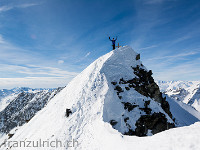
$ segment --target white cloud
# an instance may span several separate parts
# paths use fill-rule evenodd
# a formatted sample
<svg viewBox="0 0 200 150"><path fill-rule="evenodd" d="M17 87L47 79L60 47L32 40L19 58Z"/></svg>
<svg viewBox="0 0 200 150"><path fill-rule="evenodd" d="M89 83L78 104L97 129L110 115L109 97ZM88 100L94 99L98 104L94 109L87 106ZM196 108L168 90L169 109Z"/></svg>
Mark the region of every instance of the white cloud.
<svg viewBox="0 0 200 150"><path fill-rule="evenodd" d="M12 64L25 64L31 61L32 62L37 62L40 58L41 56L37 53L36 52L21 48L14 45L8 42L1 36L0 37L0 62L8 62Z"/></svg>
<svg viewBox="0 0 200 150"><path fill-rule="evenodd" d="M144 65L147 64L148 64L147 68L148 67L153 70L153 76L154 76L156 80L200 80L200 74L199 70L200 62L200 58L193 57L195 56L200 52L198 48L194 50L190 52L184 52L176 55L164 56L165 55L159 56L155 56L151 59L145 59Z"/></svg>
<svg viewBox="0 0 200 150"><path fill-rule="evenodd" d="M64 62L64 60L58 60L58 64L63 64Z"/></svg>
<svg viewBox="0 0 200 150"><path fill-rule="evenodd" d="M19 73L24 75L25 76L36 76L40 77L43 76L52 77L50 76L57 77L73 77L77 75L79 73L75 72L71 72L64 70L63 70L59 68L52 67L48 67L33 65L28 65L24 66L14 65L0 64L0 72L8 72L14 74Z"/></svg>
<svg viewBox="0 0 200 150"><path fill-rule="evenodd" d="M11 74L15 76L15 74L24 74L22 75L26 77L20 77L0 78L0 89L6 88L23 87L42 88L50 88L62 86L67 86L65 85L79 73L66 71L58 68L50 67L45 67L33 65L21 66L16 65L12 65L0 64L0 70L1 74L5 72Z"/></svg>
<svg viewBox="0 0 200 150"><path fill-rule="evenodd" d="M25 4L15 5L1 6L0 9L0 13L3 12L5 12L15 8L26 8L38 5L42 4L40 3L27 3Z"/></svg>
<svg viewBox="0 0 200 150"><path fill-rule="evenodd" d="M158 56L153 58L147 59L150 60L154 60L167 59L178 59L179 58L188 56L193 55L200 53L200 51L193 51L189 52L185 53L185 52L175 55L162 56Z"/></svg>
<svg viewBox="0 0 200 150"><path fill-rule="evenodd" d="M64 86L74 77L79 73L75 72L72 72L65 70L61 68L53 67L51 66L56 66L58 65L56 59L50 61L40 54L34 51L27 50L22 48L20 48L8 42L0 35L0 84L1 82L0 88L12 88L18 86L39 87L53 87ZM62 62L61 60L60 63ZM44 65L39 65L42 64Z"/></svg>
<svg viewBox="0 0 200 150"><path fill-rule="evenodd" d="M158 46L156 45L152 45L147 47L141 48L138 49L140 50L144 50L154 48Z"/></svg>
<svg viewBox="0 0 200 150"><path fill-rule="evenodd" d="M22 4L15 7L21 8L25 8L34 6L39 5L41 4L39 3L29 3L25 4Z"/></svg>
<svg viewBox="0 0 200 150"><path fill-rule="evenodd" d="M170 44L176 44L185 40L189 39L193 37L193 35L188 35L190 34L183 36L176 39L171 42Z"/></svg>
<svg viewBox="0 0 200 150"><path fill-rule="evenodd" d="M91 53L92 52L88 52L86 55L74 62L78 63L87 59L87 58Z"/></svg>
<svg viewBox="0 0 200 150"><path fill-rule="evenodd" d="M154 72L154 73L156 80L189 80L187 79L194 80L200 80L199 76L200 76L199 68L198 67L200 64L199 62L191 62L183 64L172 66L174 67L163 68L162 71L156 72Z"/></svg>
<svg viewBox="0 0 200 150"><path fill-rule="evenodd" d="M0 44L5 44L5 41L2 35L0 33Z"/></svg>
<svg viewBox="0 0 200 150"><path fill-rule="evenodd" d="M0 7L0 12L4 12L9 10L13 8L14 7L7 6L4 6Z"/></svg>
<svg viewBox="0 0 200 150"><path fill-rule="evenodd" d="M0 78L0 89L10 89L14 87L23 87L40 88L51 88L62 87L66 86L68 82L73 78L71 77L26 77L24 78Z"/></svg>
<svg viewBox="0 0 200 150"><path fill-rule="evenodd" d="M90 55L90 52L89 52L84 56L87 57Z"/></svg>

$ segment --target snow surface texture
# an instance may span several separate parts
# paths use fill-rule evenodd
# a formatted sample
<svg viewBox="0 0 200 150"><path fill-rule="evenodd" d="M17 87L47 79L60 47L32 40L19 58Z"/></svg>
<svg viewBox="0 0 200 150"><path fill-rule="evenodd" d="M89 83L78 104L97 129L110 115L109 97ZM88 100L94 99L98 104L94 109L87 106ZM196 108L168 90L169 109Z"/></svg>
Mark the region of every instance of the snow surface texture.
<svg viewBox="0 0 200 150"><path fill-rule="evenodd" d="M51 141L60 140L65 147L58 147L59 150L73 149L84 150L126 150L135 149L139 150L150 149L158 150L167 149L182 149L180 150L189 149L200 149L200 123L196 123L193 125L186 127L176 128L165 131L152 136L146 137L126 136L121 134L120 132L124 132L126 128L122 120L122 114L129 115L135 115L133 118L137 119L139 117L136 114L141 111L136 108L137 113L131 114L121 107L121 103L111 82L114 81L118 81L122 77L125 79L133 79L133 71L130 66L140 65L141 61L135 61L136 53L131 48L126 46L115 50L101 57L90 65L81 73L76 77L59 93L40 111L26 124L16 131L12 137L4 142L15 141L33 141L46 140ZM132 94L136 97L137 105L143 105L137 102L141 100L147 98L131 89L128 95L122 94L123 99L130 98ZM151 107L153 111L162 112L166 114L167 120L173 122L168 116L161 108L158 103L149 98L147 99L151 101L149 107ZM12 146L8 149L17 149L21 150L34 149L49 149L53 150L57 148L54 147L38 148L27 148L22 147L18 148ZM78 141L78 145L71 147L67 147L69 141L74 139ZM118 122L115 130L108 122L113 118ZM185 124L189 124L198 120L193 117L192 119L188 119ZM67 108L71 110L72 114L67 117L65 113ZM180 114L177 114L180 125L183 121ZM177 104L175 109L182 110ZM131 122L134 124L136 120L132 119ZM3 144L1 149L6 149ZM174 110L173 115L177 112Z"/></svg>
<svg viewBox="0 0 200 150"><path fill-rule="evenodd" d="M166 95L165 95L169 104L170 104L170 109L172 113L172 115L175 117L175 121L176 125L180 127L181 126L187 126L192 124L200 120L200 113L197 111L192 107L181 102L175 100L171 98Z"/></svg>
<svg viewBox="0 0 200 150"><path fill-rule="evenodd" d="M157 83L159 86L162 92L163 92L168 95L168 96L184 103L192 106L197 110L200 112L200 81L167 81L169 82L162 81L158 81Z"/></svg>

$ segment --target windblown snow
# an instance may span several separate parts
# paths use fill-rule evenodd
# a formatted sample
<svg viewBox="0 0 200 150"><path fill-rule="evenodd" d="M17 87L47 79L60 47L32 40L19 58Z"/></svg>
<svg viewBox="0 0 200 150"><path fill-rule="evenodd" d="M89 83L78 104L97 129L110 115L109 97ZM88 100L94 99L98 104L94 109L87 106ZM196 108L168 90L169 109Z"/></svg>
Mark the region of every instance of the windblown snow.
<svg viewBox="0 0 200 150"><path fill-rule="evenodd" d="M1 149L6 149L6 143L14 141L55 141L57 140L62 141L62 145L56 148L60 150L72 149L83 150L128 150L132 149L141 150L149 150L154 149L165 150L172 149L179 150L189 149L200 150L200 132L199 113L195 111L196 117L184 109L170 98L167 99L171 107L171 111L176 120L176 126L185 126L183 127L171 129L152 135L150 129L148 133L153 136L141 137L122 135L127 129L123 121L124 117L132 118L127 122L134 125L130 128L135 128L134 124L139 117L145 113L136 108L131 112L121 108L123 108L121 103L111 82L115 81L119 81L121 77L126 80L134 78L133 70L130 66L135 67L142 64L141 60L136 60L135 58L137 54L131 47L126 46L112 51L96 60L77 76L59 93L40 111L27 123L20 128L13 129L10 133L14 134L10 139L6 139L1 146ZM150 100L150 104L149 106L152 110L152 112L161 112L166 115L167 121L173 123L173 120L161 108L159 103L148 97L148 98L142 95L133 89L128 92L120 93L124 100L129 99L134 97L133 102L142 107L143 107L145 100ZM8 148L21 150L34 149L43 149L54 150L56 147L55 143L48 147L16 147L13 145ZM109 123L113 118L117 123L114 129ZM70 109L73 113L67 117L66 117L66 109ZM75 146L71 143L69 146L69 141L76 141ZM125 85L122 85L122 89L125 89ZM8 135L3 135L4 139ZM143 69L147 70L144 66Z"/></svg>

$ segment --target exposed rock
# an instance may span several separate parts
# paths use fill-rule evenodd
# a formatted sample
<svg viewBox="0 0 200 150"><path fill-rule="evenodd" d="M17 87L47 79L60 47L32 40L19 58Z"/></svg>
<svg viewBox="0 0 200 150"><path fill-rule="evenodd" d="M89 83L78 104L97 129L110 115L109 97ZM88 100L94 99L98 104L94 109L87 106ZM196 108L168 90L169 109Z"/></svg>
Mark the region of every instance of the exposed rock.
<svg viewBox="0 0 200 150"><path fill-rule="evenodd" d="M131 129L129 129L129 131L124 133L124 135L128 135L132 136L133 135L137 135L134 133L136 132Z"/></svg>
<svg viewBox="0 0 200 150"><path fill-rule="evenodd" d="M144 111L146 114L150 114L152 110L151 108L139 108L139 109Z"/></svg>
<svg viewBox="0 0 200 150"><path fill-rule="evenodd" d="M126 90L130 90L130 88L129 87L125 87Z"/></svg>
<svg viewBox="0 0 200 150"><path fill-rule="evenodd" d="M24 121L26 121L27 124L31 119L28 119Z"/></svg>
<svg viewBox="0 0 200 150"><path fill-rule="evenodd" d="M12 138L12 137L14 134L9 133L8 135L8 139Z"/></svg>
<svg viewBox="0 0 200 150"><path fill-rule="evenodd" d="M119 92L123 92L122 88L118 85L117 85L114 90L117 90Z"/></svg>
<svg viewBox="0 0 200 150"><path fill-rule="evenodd" d="M150 108L148 108L149 103L150 105L150 100L146 101L145 100L144 107L145 108L139 108L139 109L144 111L145 112L147 113L145 114L151 114L152 109Z"/></svg>
<svg viewBox="0 0 200 150"><path fill-rule="evenodd" d="M137 54L136 56L136 60L139 60L140 58L140 54Z"/></svg>
<svg viewBox="0 0 200 150"><path fill-rule="evenodd" d="M136 125L135 135L140 136L146 136L146 135L148 131L148 129L152 130L152 134L156 134L157 133L168 129L171 128L175 127L176 126L172 123L168 123L167 120L166 116L162 113L154 113L151 115L144 115L139 118L135 125Z"/></svg>
<svg viewBox="0 0 200 150"><path fill-rule="evenodd" d="M116 82L111 82L111 84L116 85L118 83Z"/></svg>
<svg viewBox="0 0 200 150"><path fill-rule="evenodd" d="M166 113L172 118L172 115L170 111L169 105L165 98L162 97L162 93L160 92L159 87L154 81L153 77L152 76L152 72L151 70L147 71L139 66L138 64L136 67L132 67L134 73L137 77L134 78L130 80L127 80L127 81L122 78L120 81L122 84L128 84L130 88L134 88L136 91L143 95L147 97L149 97L153 99L161 104L161 106Z"/></svg>
<svg viewBox="0 0 200 150"><path fill-rule="evenodd" d="M127 120L129 120L129 117L125 117L127 118L124 118L124 121L126 124Z"/></svg>
<svg viewBox="0 0 200 150"><path fill-rule="evenodd" d="M125 84L126 82L122 77L119 82L119 84Z"/></svg>
<svg viewBox="0 0 200 150"><path fill-rule="evenodd" d="M128 80L126 80L122 78L119 80L119 84L125 84L125 86L119 86L116 81L115 88L116 92L117 90L117 94L120 99L123 97L119 95L125 88L127 92L132 88L142 95L148 98L148 97L157 102L161 104L162 109L169 115L169 117L173 119L172 115L170 111L170 107L165 97L164 99L157 84L154 81L151 70L147 71L142 67L138 65L139 66L133 67L132 66L133 71L136 76L132 79ZM145 100L143 99L144 104L144 108L139 108L140 112L137 113L143 114L141 113L144 112L146 113L146 115L141 115L141 117L137 120L135 124L136 127L133 131L133 125L130 124L130 121L128 124L129 117L124 118L123 120L126 126L128 131L124 132L123 134L127 135L146 136L148 132L148 130L151 130L152 135L153 134L175 127L175 123L169 123L169 121L164 114L160 112L158 113L152 113L152 106L150 109L150 106L151 100ZM123 99L122 102L123 106L124 104L124 109L129 111L127 112L131 112L134 108L139 107L139 105L131 103L132 102L123 102ZM112 124L115 123L114 121ZM124 87L124 89L121 88Z"/></svg>
<svg viewBox="0 0 200 150"><path fill-rule="evenodd" d="M138 105L135 105L128 102L122 102L123 105L124 103L124 109L128 109L129 113L131 111L136 107L138 107Z"/></svg>
<svg viewBox="0 0 200 150"><path fill-rule="evenodd" d="M144 107L147 108L150 103L150 100L146 101L145 100Z"/></svg>
<svg viewBox="0 0 200 150"><path fill-rule="evenodd" d="M118 122L114 120L110 120L110 124L113 126L115 126L117 123Z"/></svg>
<svg viewBox="0 0 200 150"><path fill-rule="evenodd" d="M72 114L72 111L70 109L66 109L66 117L70 117L68 116Z"/></svg>
<svg viewBox="0 0 200 150"><path fill-rule="evenodd" d="M138 66L136 68L132 67L132 68L134 71L134 73L137 77L131 80L127 81L127 82L135 85L135 90L142 94L142 95L150 97L156 99L154 100L160 103L162 102L162 94L161 96L160 91L158 86L154 81L154 80L152 76L152 72L151 70L147 72L147 71L143 69Z"/></svg>

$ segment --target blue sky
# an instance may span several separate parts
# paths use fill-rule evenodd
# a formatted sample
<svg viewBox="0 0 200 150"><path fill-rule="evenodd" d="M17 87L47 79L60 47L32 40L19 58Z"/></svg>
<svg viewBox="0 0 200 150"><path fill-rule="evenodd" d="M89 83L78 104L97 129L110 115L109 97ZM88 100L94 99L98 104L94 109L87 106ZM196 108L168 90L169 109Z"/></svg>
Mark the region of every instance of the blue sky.
<svg viewBox="0 0 200 150"><path fill-rule="evenodd" d="M130 45L136 52L141 53L141 59L147 68L153 70L155 80L200 80L200 9L200 0L100 0L11 0L0 0L0 6L0 89L5 88L12 88L17 86L40 87L53 87L64 86L75 76L88 66L92 62L100 56L108 52L112 49L108 36L118 36L118 42L122 45Z"/></svg>

